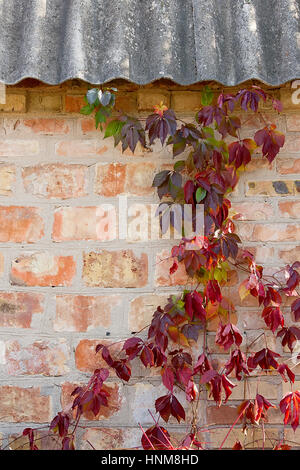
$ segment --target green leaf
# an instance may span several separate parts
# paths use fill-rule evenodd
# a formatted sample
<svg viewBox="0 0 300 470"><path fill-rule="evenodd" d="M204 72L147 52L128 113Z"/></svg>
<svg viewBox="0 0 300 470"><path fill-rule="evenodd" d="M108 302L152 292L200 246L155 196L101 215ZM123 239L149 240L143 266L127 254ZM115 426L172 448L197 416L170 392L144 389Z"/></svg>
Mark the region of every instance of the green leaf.
<svg viewBox="0 0 300 470"><path fill-rule="evenodd" d="M125 123L119 120L113 120L107 125L105 133L104 138L110 137L120 133L121 130Z"/></svg>
<svg viewBox="0 0 300 470"><path fill-rule="evenodd" d="M213 93L211 89L207 86L205 86L204 89L201 94L201 102L203 106L206 106L211 105L211 104L213 100Z"/></svg>
<svg viewBox="0 0 300 470"><path fill-rule="evenodd" d="M92 112L94 108L94 107L95 106L87 104L89 105L87 105L82 108L81 107L80 113L86 115L90 115Z"/></svg>
<svg viewBox="0 0 300 470"><path fill-rule="evenodd" d="M201 187L198 187L196 191L196 201L199 202L201 201L206 197L207 191Z"/></svg>
<svg viewBox="0 0 300 470"><path fill-rule="evenodd" d="M177 161L174 165L174 170L176 171L180 171L184 169L185 167L185 162L184 160L181 160Z"/></svg>

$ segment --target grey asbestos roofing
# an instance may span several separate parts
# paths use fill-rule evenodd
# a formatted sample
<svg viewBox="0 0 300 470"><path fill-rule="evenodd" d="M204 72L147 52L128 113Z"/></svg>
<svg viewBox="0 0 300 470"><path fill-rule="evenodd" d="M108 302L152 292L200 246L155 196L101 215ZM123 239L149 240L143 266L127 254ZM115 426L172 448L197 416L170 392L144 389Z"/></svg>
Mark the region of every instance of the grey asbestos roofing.
<svg viewBox="0 0 300 470"><path fill-rule="evenodd" d="M117 78L123 78L138 84L145 84L160 78L168 78L180 84L186 85L200 81L215 80L227 85L233 85L254 77L274 86L295 78L300 78L300 0L0 0L0 81L13 84L27 77L36 78L49 84L57 84L72 78L79 78L94 84L101 83Z"/></svg>

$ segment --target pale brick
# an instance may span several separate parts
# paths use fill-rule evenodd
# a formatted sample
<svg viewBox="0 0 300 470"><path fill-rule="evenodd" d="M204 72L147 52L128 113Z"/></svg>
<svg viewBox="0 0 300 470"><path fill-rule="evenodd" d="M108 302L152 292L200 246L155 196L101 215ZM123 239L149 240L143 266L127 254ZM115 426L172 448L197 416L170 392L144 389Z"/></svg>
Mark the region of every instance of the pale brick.
<svg viewBox="0 0 300 470"><path fill-rule="evenodd" d="M86 188L87 182L88 168L83 165L70 165L57 163L57 164L38 165L24 168L22 172L24 187L26 192L39 197L67 199L86 196L87 192Z"/></svg>
<svg viewBox="0 0 300 470"><path fill-rule="evenodd" d="M97 140L74 140L57 142L55 146L55 152L57 156L64 157L83 157L98 156L108 151L108 146L104 143L102 139Z"/></svg>
<svg viewBox="0 0 300 470"><path fill-rule="evenodd" d="M15 166L13 165L0 164L0 196L9 196L12 194L13 186L14 183L16 178L16 173Z"/></svg>
<svg viewBox="0 0 300 470"><path fill-rule="evenodd" d="M105 296L62 295L58 295L56 298L56 316L54 320L54 329L57 331L78 331L82 332L94 329L100 327L108 328L112 322L112 318L116 318L119 313L119 311L121 304L121 296L117 295Z"/></svg>
<svg viewBox="0 0 300 470"><path fill-rule="evenodd" d="M47 111L58 112L62 111L62 96L56 93L47 95L34 93L30 93L28 101L28 111L36 111L45 112Z"/></svg>
<svg viewBox="0 0 300 470"><path fill-rule="evenodd" d="M83 279L86 285L90 286L107 287L125 287L129 288L138 287L142 287L147 284L148 276L148 260L147 255L143 253L139 256L136 256L131 250L115 251L109 251L103 250L99 253L92 252L84 254L83 264Z"/></svg>
<svg viewBox="0 0 300 470"><path fill-rule="evenodd" d="M0 156L13 157L19 157L34 156L39 153L39 142L30 140L5 140L1 139L0 142Z"/></svg>
<svg viewBox="0 0 300 470"><path fill-rule="evenodd" d="M154 106L160 104L161 102L168 107L170 106L170 94L168 91L160 90L146 90L142 89L138 90L137 97L137 106L139 111L149 111L154 112Z"/></svg>
<svg viewBox="0 0 300 470"><path fill-rule="evenodd" d="M69 359L69 349L65 340L57 340L53 341L36 341L28 345L24 345L18 341L8 341L6 344L6 361L7 373L14 376L23 375L33 375L56 376L60 376L66 374L69 370L67 363Z"/></svg>
<svg viewBox="0 0 300 470"><path fill-rule="evenodd" d="M0 111L3 112L16 112L21 113L26 112L26 96L21 94L8 94L7 92L6 97L6 103L1 103L0 106Z"/></svg>
<svg viewBox="0 0 300 470"><path fill-rule="evenodd" d="M54 221L52 237L54 241L85 240L107 241L116 239L117 235L117 216L115 207L111 205L101 205L97 207L62 207L56 210L54 216Z"/></svg>

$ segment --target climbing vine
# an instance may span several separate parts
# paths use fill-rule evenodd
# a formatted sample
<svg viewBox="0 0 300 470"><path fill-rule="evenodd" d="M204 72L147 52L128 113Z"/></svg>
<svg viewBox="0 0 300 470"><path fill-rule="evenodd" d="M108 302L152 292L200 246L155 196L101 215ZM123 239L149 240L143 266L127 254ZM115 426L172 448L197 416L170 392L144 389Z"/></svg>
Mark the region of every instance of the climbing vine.
<svg viewBox="0 0 300 470"><path fill-rule="evenodd" d="M121 352L114 356L110 346L98 343L95 352L108 366L95 370L87 385L75 388L72 393L74 403L54 416L46 435L53 435L58 448L74 450L76 431L81 425L81 417L89 412L97 416L101 408L110 406L109 388L104 385L112 369L123 382L130 381L132 359L139 359L144 368L159 368L165 393L156 399L154 405L156 416L150 429L141 429L141 444L144 449L205 449L200 433L203 429L198 422L202 394L208 394L218 407L227 402L236 384L232 379L247 384L249 378L276 375L291 385L290 392L283 396L279 405L284 425L297 429L299 422L300 391L293 389L295 379L290 360L269 348L265 335L265 347L257 351L254 347L264 333L260 334L249 345L234 321L235 306L230 298L223 293L232 270L242 270L246 275L238 290L242 302L248 295L255 298L265 325L292 353L296 343L300 338L300 328L295 325L287 326L285 318L288 307L295 322L300 322L299 272L300 262L296 261L270 276L264 273L264 268L256 263L253 254L241 248L241 241L236 232L235 221L239 215L232 215L229 196L238 183L240 175L251 161L254 153L259 154L271 164L284 144L285 138L260 112L259 103L269 101L278 114L282 111L281 103L256 85L246 89L242 89L235 94L219 94L216 100L213 92L206 86L202 94L202 104L193 123L184 122L162 103L154 107L154 112L143 121L115 110L116 88L91 88L86 95L86 104L81 111L85 115L94 114L96 127L104 131L104 138L113 137L115 145L134 152L138 143L150 149L157 139L163 145L171 146L175 163L172 170L164 170L155 175L153 183L161 202L169 206L175 203L183 206L188 203L192 208L192 224L196 223L196 205L202 205L204 212L204 233L189 239L183 231L180 243L172 248L170 274L175 273L180 265L184 267L192 287L170 297L166 305L158 306L153 315L151 322L141 335L136 334L122 342ZM220 446L222 448L235 425L242 425L245 434L252 426L264 428L269 409L276 407L260 393L260 382L257 378L257 389L250 399L245 399L236 411L236 418ZM257 114L262 122L262 128L257 130L253 138L245 138L240 117L236 113L239 106L244 111ZM215 342L228 357L221 367L213 361L207 339L207 331L211 323L217 321ZM191 427L180 443L175 444L165 425L172 416L179 422L186 422ZM27 427L22 434L27 435L31 449L37 449L38 431ZM283 440L274 443L274 449L290 449L289 443ZM237 441L233 448L239 450L244 449L244 443ZM174 218L170 218L170 224L175 226ZM191 410L187 422L187 409Z"/></svg>

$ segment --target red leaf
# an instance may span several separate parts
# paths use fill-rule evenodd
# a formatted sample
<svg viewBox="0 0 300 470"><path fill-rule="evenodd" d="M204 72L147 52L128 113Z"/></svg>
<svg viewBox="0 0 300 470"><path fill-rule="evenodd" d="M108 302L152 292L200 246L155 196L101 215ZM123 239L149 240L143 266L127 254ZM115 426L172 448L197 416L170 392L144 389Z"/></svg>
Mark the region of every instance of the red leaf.
<svg viewBox="0 0 300 470"><path fill-rule="evenodd" d="M155 425L150 428L142 435L141 442L144 450L153 450L153 448L156 450L164 450L172 448L170 442L170 436L167 430L161 426Z"/></svg>
<svg viewBox="0 0 300 470"><path fill-rule="evenodd" d="M163 368L161 373L162 377L162 381L165 387L171 392L173 392L174 382L174 374L171 368L170 367L167 367Z"/></svg>
<svg viewBox="0 0 300 470"><path fill-rule="evenodd" d="M299 390L294 392L291 392L285 395L280 402L279 406L282 413L285 415L284 420L284 424L290 424L295 432L299 424L299 412L300 394Z"/></svg>

